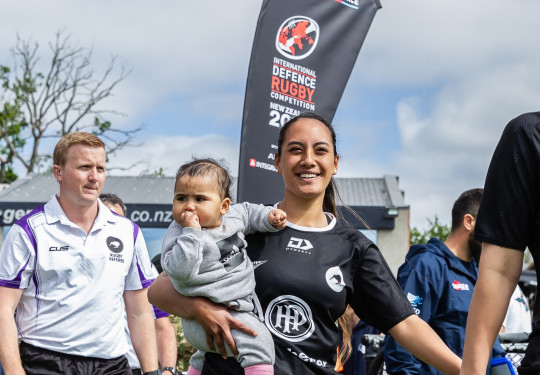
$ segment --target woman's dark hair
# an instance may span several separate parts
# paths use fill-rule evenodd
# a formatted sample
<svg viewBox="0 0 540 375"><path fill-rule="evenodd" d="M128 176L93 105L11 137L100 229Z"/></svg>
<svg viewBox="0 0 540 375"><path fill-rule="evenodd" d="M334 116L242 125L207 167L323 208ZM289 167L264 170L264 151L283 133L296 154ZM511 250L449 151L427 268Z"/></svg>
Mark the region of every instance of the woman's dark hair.
<svg viewBox="0 0 540 375"><path fill-rule="evenodd" d="M318 121L326 126L330 132L334 151L334 156L338 157L336 142L336 134L333 125L326 119L324 117L313 112L303 112L285 123L281 128L279 133L277 155L281 156L283 144L288 130L290 126L300 119L306 118L307 119L313 119ZM328 186L326 187L323 204L323 211L332 213L334 216L338 216L335 198L337 189L335 183L334 178L332 177Z"/></svg>
<svg viewBox="0 0 540 375"><path fill-rule="evenodd" d="M215 177L220 195L222 199L228 198L231 199L230 189L231 183L231 177L226 167L214 159L210 158L204 158L200 159L194 158L192 161L184 164L180 167L176 174L176 181L182 177L186 177L190 178L210 175L211 176Z"/></svg>

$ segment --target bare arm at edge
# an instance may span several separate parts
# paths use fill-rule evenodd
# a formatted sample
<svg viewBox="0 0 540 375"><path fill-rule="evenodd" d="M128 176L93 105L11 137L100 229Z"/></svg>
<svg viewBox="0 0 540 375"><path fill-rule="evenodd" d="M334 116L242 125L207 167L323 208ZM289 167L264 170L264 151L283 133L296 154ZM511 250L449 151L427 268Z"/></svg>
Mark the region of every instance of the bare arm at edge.
<svg viewBox="0 0 540 375"><path fill-rule="evenodd" d="M226 358L227 356L224 342L232 349L233 354L238 355L237 349L230 330L236 329L256 337L256 332L231 316L225 305L217 304L204 297L187 297L182 295L175 290L167 274L162 272L149 288L148 296L150 303L162 310L185 319L195 319L203 328L206 334L206 340L209 347Z"/></svg>
<svg viewBox="0 0 540 375"><path fill-rule="evenodd" d="M175 328L171 323L168 315L157 319L155 319L155 324L157 343L158 358L161 367L171 367L176 368L177 358L177 345Z"/></svg>
<svg viewBox="0 0 540 375"><path fill-rule="evenodd" d="M147 288L137 290L125 290L124 297L128 324L132 343L140 363L142 372L153 371L159 368L158 361L156 338L154 323L154 317L153 310L148 301L147 294Z"/></svg>
<svg viewBox="0 0 540 375"><path fill-rule="evenodd" d="M483 242L478 278L473 295L468 315L462 368L461 375L485 374L486 368L493 345L507 311L509 302L522 270L523 251L506 248Z"/></svg>
<svg viewBox="0 0 540 375"><path fill-rule="evenodd" d="M22 296L23 289L17 289L4 287L0 287L0 337L2 337L2 343L0 346L0 361L6 374L25 374L22 366L18 343L18 334L14 316L15 310Z"/></svg>
<svg viewBox="0 0 540 375"><path fill-rule="evenodd" d="M446 374L459 374L461 362L460 358L450 350L432 328L426 322L415 315L411 315L389 330L389 332L395 340L414 356L438 369Z"/></svg>

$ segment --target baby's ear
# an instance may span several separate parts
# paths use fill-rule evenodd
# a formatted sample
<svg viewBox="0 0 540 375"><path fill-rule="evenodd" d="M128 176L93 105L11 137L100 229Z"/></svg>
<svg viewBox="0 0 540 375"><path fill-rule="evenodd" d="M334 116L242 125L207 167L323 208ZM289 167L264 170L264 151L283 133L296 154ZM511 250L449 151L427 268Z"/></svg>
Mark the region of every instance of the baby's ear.
<svg viewBox="0 0 540 375"><path fill-rule="evenodd" d="M231 200L229 199L231 198L225 198L221 203L221 207L220 214L223 215L227 213L229 209Z"/></svg>

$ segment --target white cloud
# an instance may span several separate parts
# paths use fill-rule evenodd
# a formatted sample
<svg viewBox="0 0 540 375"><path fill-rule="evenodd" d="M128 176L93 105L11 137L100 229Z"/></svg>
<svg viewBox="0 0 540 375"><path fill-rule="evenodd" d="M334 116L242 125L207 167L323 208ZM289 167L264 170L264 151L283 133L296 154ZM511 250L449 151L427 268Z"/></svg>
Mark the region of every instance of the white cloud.
<svg viewBox="0 0 540 375"><path fill-rule="evenodd" d="M150 174L162 168L165 175L174 176L181 165L195 157L208 157L225 160L232 175L237 177L239 146L238 142L222 135L208 134L197 137L171 136L156 135L145 140L140 147L121 150L115 155L110 157L109 163L110 173L114 175L131 175ZM133 166L127 170L121 170L117 168Z"/></svg>
<svg viewBox="0 0 540 375"><path fill-rule="evenodd" d="M435 214L449 222L451 204L463 190L482 185L491 154L505 124L520 113L537 110L540 97L540 49L536 48L540 27L536 19L540 11L538 0L477 0L416 0L400 1L382 0L383 7L375 17L336 115L342 155L339 176L379 177L385 174L397 174L411 210L412 226L424 226ZM114 119L119 126L137 126L144 122L147 127L143 147L124 150L113 158L114 165L129 165L141 158L146 161L129 172L153 171L161 167L170 175L193 154L226 158L236 175L239 154L241 111L253 36L261 2L235 0L214 3L182 2L172 0L116 2L101 0L89 2L58 0L47 1L31 0L22 2L10 2L3 5L4 20L0 25L0 64L10 63L9 49L15 42L15 33L38 40L44 49L58 29L64 27L72 36L74 43L85 46L93 45L96 68L103 69L111 55L116 54L132 74L119 86L105 106L127 114L126 118ZM198 127L201 133L191 136Z"/></svg>

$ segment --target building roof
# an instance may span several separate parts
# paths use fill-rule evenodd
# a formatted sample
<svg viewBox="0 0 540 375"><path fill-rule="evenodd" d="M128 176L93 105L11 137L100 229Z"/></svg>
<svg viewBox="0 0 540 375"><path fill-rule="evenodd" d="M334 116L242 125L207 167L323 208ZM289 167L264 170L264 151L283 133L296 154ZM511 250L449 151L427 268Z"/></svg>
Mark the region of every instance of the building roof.
<svg viewBox="0 0 540 375"><path fill-rule="evenodd" d="M128 176L108 176L102 193L113 193L122 198L128 208L128 213L136 210L151 209L170 210L174 186L174 177ZM342 201L355 209L361 207L367 207L383 209L409 207L405 203L403 193L399 188L397 176L386 175L381 178L334 178ZM52 175L33 174L20 178L0 191L0 224L9 225L5 218L6 210L23 210L26 212L30 209L46 202L58 191L57 183ZM235 201L236 191L236 179L233 179L231 190L233 201ZM150 213L146 225L150 226L158 220L153 220L155 214ZM167 215L163 213L163 218L167 219ZM22 216L22 211L15 216Z"/></svg>

